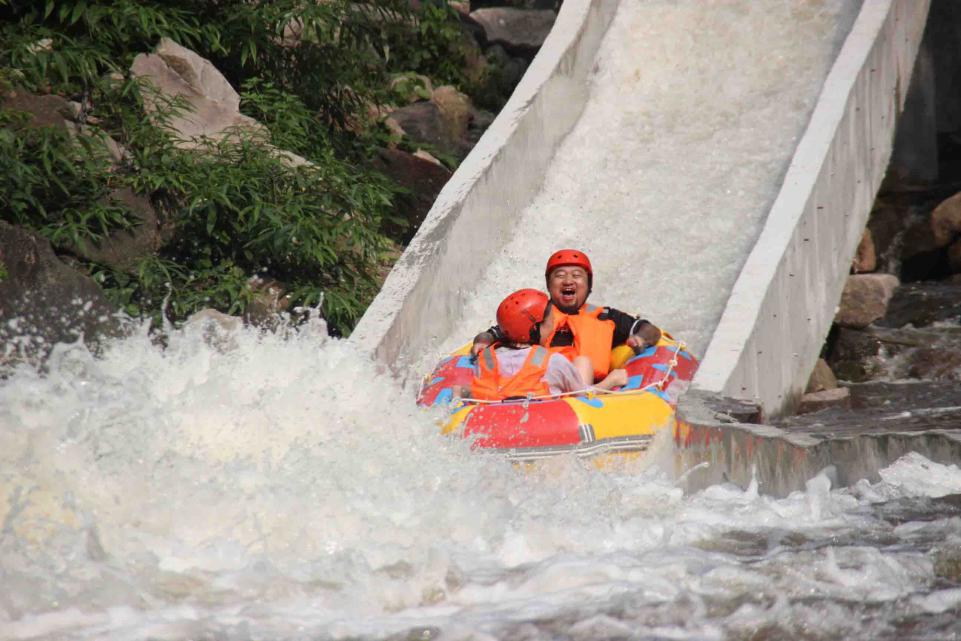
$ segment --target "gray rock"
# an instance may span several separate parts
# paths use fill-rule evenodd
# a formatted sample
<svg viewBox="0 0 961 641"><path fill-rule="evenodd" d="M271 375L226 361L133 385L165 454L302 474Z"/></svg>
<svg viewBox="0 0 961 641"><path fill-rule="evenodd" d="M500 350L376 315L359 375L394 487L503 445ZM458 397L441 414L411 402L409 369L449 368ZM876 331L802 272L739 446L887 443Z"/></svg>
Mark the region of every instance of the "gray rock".
<svg viewBox="0 0 961 641"><path fill-rule="evenodd" d="M48 241L30 231L0 221L0 345L0 364L18 361L41 362L56 343L74 342L82 336L88 345L95 345L101 338L121 335L123 327L117 308L108 301L99 287L91 278L69 267L56 257Z"/></svg>
<svg viewBox="0 0 961 641"><path fill-rule="evenodd" d="M482 26L487 44L499 44L505 47L508 51L520 53L530 53L537 50L543 43L553 26L556 16L553 10L539 9L522 9L507 7L481 8L470 13L470 18Z"/></svg>
<svg viewBox="0 0 961 641"><path fill-rule="evenodd" d="M239 96L226 79L208 60L166 38L162 38L153 54L140 54L134 60L130 70L135 76L149 80L160 95L146 94L144 100L149 113L154 113L164 105L164 99L182 98L190 108L183 113L170 117L167 124L177 137L182 148L194 148L198 146L197 138L221 139L241 131L255 135L266 135L264 128L255 120L239 112Z"/></svg>
<svg viewBox="0 0 961 641"><path fill-rule="evenodd" d="M398 237L405 242L409 241L423 220L443 186L451 176L451 172L437 163L397 149L383 149L379 151L374 167L394 180L405 189L406 193L399 196L396 200L395 214L405 222L400 225L388 226L385 231L393 237Z"/></svg>
<svg viewBox="0 0 961 641"><path fill-rule="evenodd" d="M30 127L52 127L67 133L70 129L68 121L72 113L72 109L67 100L55 95L37 95L21 92L11 92L0 97L0 106L8 110L24 112L30 114L30 119L26 125Z"/></svg>
<svg viewBox="0 0 961 641"><path fill-rule="evenodd" d="M806 389L806 393L812 393L837 388L837 379L830 367L824 359L818 359L812 372Z"/></svg>
<svg viewBox="0 0 961 641"><path fill-rule="evenodd" d="M406 106L392 112L387 120L388 127L395 131L399 131L410 140L418 144L425 145L440 152L454 157L461 160L469 150L465 140L455 137L439 105L432 101L423 101Z"/></svg>
<svg viewBox="0 0 961 641"><path fill-rule="evenodd" d="M845 284L835 322L840 326L855 328L865 327L884 316L887 310L888 303L894 291L899 285L898 277L888 274L864 274L849 276Z"/></svg>
<svg viewBox="0 0 961 641"><path fill-rule="evenodd" d="M848 388L840 387L842 388L827 389L816 392L804 394L801 398L797 411L798 414L805 414L833 407L842 408L849 408L851 402Z"/></svg>
<svg viewBox="0 0 961 641"><path fill-rule="evenodd" d="M156 212L148 199L135 193L129 188L114 190L110 198L126 206L133 215L137 225L131 230L118 230L99 243L83 242L78 246L69 248L71 252L86 260L104 264L119 270L132 270L141 259L156 253L163 241Z"/></svg>

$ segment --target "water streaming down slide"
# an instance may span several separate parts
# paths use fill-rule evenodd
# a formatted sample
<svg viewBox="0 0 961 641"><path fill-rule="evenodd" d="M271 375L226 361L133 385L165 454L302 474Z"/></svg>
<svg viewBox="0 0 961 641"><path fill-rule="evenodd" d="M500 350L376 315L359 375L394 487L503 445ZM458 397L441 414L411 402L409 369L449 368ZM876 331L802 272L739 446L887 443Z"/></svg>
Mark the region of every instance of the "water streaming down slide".
<svg viewBox="0 0 961 641"><path fill-rule="evenodd" d="M144 331L112 344L97 358L80 345L59 347L45 372L18 367L0 382L0 639L588 639L947 638L958 632L955 611L961 604L961 514L953 495L961 494L961 471L910 455L883 471L881 481L833 491L823 476L785 500L760 496L756 489L722 485L684 496L655 444L646 469L613 469L603 474L565 458L523 474L498 457L470 452L464 443L437 437L436 414L415 409L410 391L372 365L354 343L327 338L317 322L288 333L261 335L248 329L221 336L212 328L193 327L173 334L162 349ZM738 43L752 43L767 28L785 32L788 16L815 27L796 46L833 49L844 5L825 1L627 2L611 34L670 40L655 23L675 16L679 42L698 42L719 29L738 36L703 50L739 60ZM704 339L693 320L667 321L634 289L610 276L598 283L597 299L643 310L701 347ZM631 265L606 261L604 248L591 245L601 275ZM632 49L608 42L606 74ZM531 257L522 277L538 285L544 255ZM589 188L585 169L568 169L568 189ZM660 113L659 128L679 127L683 122ZM677 79L680 63L662 82L697 86ZM642 149L620 151L626 167ZM585 139L608 134L597 124ZM531 236L534 253L550 249ZM473 331L479 321L465 316L463 326ZM771 7L766 19L756 13L758 4ZM573 233L577 218L559 221ZM478 314L490 317L478 294ZM721 271L717 258L703 269ZM609 242L615 256L624 241ZM784 163L769 160L775 175ZM688 34L696 23L707 33Z"/></svg>
<svg viewBox="0 0 961 641"><path fill-rule="evenodd" d="M752 248L819 93L819 89L861 3L847 0L820 2L623 2L606 36L594 68L591 96L579 121L558 150L535 200L519 212L508 243L494 256L440 348L454 348L485 327L502 296L519 287L542 287L545 260L557 247L581 247L591 256L596 276L591 302L637 311L686 341L697 355L704 352L744 260Z"/></svg>

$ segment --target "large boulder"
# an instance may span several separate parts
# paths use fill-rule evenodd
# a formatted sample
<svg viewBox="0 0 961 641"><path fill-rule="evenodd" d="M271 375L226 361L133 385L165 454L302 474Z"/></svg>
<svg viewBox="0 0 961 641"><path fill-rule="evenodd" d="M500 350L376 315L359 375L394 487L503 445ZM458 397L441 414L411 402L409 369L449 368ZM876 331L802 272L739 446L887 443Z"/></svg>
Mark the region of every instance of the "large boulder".
<svg viewBox="0 0 961 641"><path fill-rule="evenodd" d="M119 165L126 156L126 151L113 139L103 131L85 123L82 106L55 95L39 95L14 91L0 96L0 107L7 110L25 113L30 116L25 125L31 128L50 127L74 137L82 135L101 143L108 158L115 165Z"/></svg>
<svg viewBox="0 0 961 641"><path fill-rule="evenodd" d="M395 214L404 221L403 225L390 227L384 231L393 237L400 238L404 243L408 242L423 221L442 187L451 176L451 172L437 162L421 156L394 149L381 149L375 161L375 168L391 178L406 190L396 200Z"/></svg>
<svg viewBox="0 0 961 641"><path fill-rule="evenodd" d="M209 60L167 38L162 38L153 54L139 54L134 60L131 67L132 74L149 81L156 90L156 94L146 93L145 104L150 113L156 113L170 98L179 98L187 103L189 109L168 118L167 125L175 134L182 148L195 148L198 144L196 139L205 137L217 140L241 131L255 135L265 135L265 130L257 121L239 112L240 96Z"/></svg>
<svg viewBox="0 0 961 641"><path fill-rule="evenodd" d="M499 44L511 52L525 54L536 52L544 42L552 27L556 18L554 11L546 9L521 9L509 7L493 7L478 9L470 13L470 18L482 27L486 44Z"/></svg>
<svg viewBox="0 0 961 641"><path fill-rule="evenodd" d="M883 317L887 310L888 303L894 291L899 285L898 277L888 274L849 275L844 287L841 300L835 321L838 325L851 328L862 328Z"/></svg>
<svg viewBox="0 0 961 641"><path fill-rule="evenodd" d="M160 247L163 241L158 216L149 199L136 194L129 188L116 189L109 198L123 205L131 212L135 225L132 230L117 230L100 242L82 241L76 246L68 248L71 252L86 260L107 265L115 269L129 271L143 258L154 254Z"/></svg>
<svg viewBox="0 0 961 641"><path fill-rule="evenodd" d="M438 104L432 100L413 103L392 112L386 122L389 129L402 135L414 143L427 146L449 156L461 159L470 151L464 138L455 136L453 127Z"/></svg>
<svg viewBox="0 0 961 641"><path fill-rule="evenodd" d="M961 192L945 200L935 207L931 214L930 223L934 242L937 247L943 247L954 241L961 232Z"/></svg>
<svg viewBox="0 0 961 641"><path fill-rule="evenodd" d="M0 105L3 109L27 113L30 117L26 124L30 127L52 127L67 133L69 129L68 120L73 114L73 110L68 101L60 96L52 95L38 95L22 92L10 92L0 97Z"/></svg>
<svg viewBox="0 0 961 641"><path fill-rule="evenodd" d="M56 343L73 342L82 337L89 343L102 337L120 335L123 323L118 316L118 310L107 300L98 286L91 278L69 267L57 258L47 240L25 229L0 221L0 345L0 363L23 359L36 362L42 360Z"/></svg>

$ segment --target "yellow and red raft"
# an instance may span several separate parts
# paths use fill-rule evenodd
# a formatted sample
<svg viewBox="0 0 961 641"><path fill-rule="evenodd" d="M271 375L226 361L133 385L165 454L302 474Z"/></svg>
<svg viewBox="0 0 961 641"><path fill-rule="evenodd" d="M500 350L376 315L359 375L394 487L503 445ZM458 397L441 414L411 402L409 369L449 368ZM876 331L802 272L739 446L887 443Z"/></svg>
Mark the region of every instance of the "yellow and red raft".
<svg viewBox="0 0 961 641"><path fill-rule="evenodd" d="M564 453L570 453L587 458L609 454L635 454L645 451L657 432L671 426L678 395L687 387L699 364L685 346L665 333L659 343L636 355L625 345L612 351L612 368L624 366L629 376L627 385L613 392L595 392L494 402L453 399L453 386L471 387L475 364L466 346L441 360L424 384L418 397L418 404L423 406L450 405L452 413L443 428L444 434L459 434L471 440L473 447L500 451L515 461L533 461Z"/></svg>

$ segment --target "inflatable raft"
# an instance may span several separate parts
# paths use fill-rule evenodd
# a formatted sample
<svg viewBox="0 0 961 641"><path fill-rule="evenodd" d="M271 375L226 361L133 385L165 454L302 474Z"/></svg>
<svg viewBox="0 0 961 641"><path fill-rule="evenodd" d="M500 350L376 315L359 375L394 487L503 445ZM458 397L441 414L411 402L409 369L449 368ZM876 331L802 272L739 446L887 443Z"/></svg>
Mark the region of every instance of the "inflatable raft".
<svg viewBox="0 0 961 641"><path fill-rule="evenodd" d="M588 459L609 454L637 454L646 450L656 433L672 426L677 398L693 377L699 363L682 345L665 333L658 344L636 355L626 345L612 351L612 368L625 367L629 377L627 385L613 392L587 392L578 394L494 402L485 402L453 398L453 386L470 387L475 363L469 355L469 345L442 359L429 377L425 379L417 401L422 406L449 405L452 413L441 431L471 439L473 447L500 451L512 460L527 462L567 453Z"/></svg>

